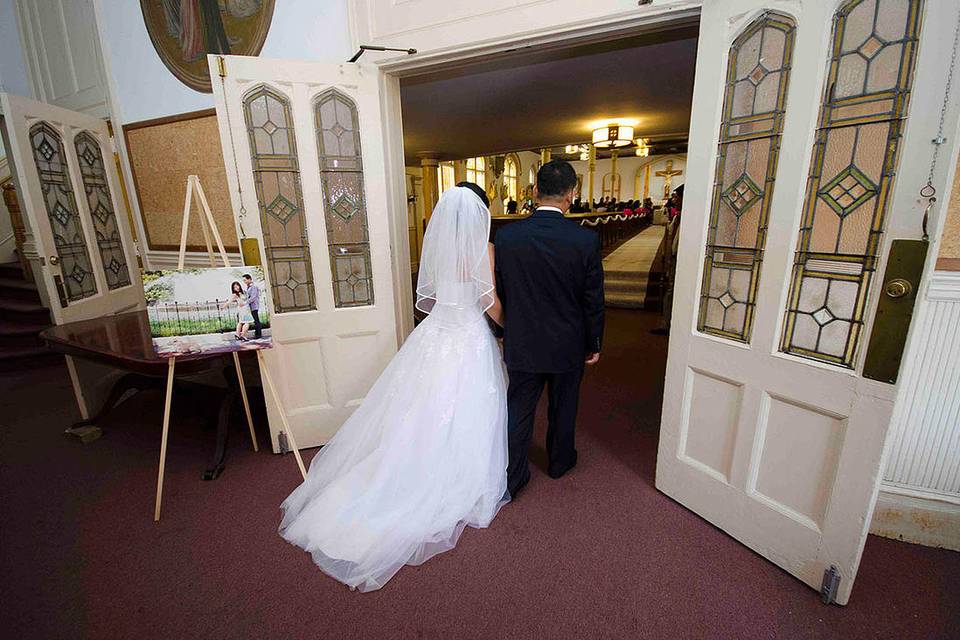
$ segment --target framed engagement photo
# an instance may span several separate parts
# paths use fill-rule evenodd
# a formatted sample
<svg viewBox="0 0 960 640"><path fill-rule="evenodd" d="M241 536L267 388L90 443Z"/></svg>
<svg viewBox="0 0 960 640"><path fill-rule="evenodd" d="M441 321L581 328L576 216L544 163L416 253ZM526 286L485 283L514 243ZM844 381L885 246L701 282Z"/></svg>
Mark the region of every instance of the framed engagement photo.
<svg viewBox="0 0 960 640"><path fill-rule="evenodd" d="M143 278L147 309L154 351L163 358L202 353L221 353L268 348L272 346L270 322L271 310L269 295L260 267L243 266L239 267L203 268L144 272Z"/></svg>

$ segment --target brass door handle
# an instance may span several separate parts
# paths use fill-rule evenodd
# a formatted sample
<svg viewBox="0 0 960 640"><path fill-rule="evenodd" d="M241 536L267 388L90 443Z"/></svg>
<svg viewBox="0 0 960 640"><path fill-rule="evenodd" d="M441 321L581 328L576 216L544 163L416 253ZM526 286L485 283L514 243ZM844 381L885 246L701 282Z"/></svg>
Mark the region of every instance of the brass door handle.
<svg viewBox="0 0 960 640"><path fill-rule="evenodd" d="M60 259L57 255L53 255L49 257L49 264L52 266L56 266L60 263Z"/></svg>
<svg viewBox="0 0 960 640"><path fill-rule="evenodd" d="M912 291L912 285L908 280L901 278L897 278L887 282L884 287L885 294L892 298L901 298L909 295Z"/></svg>

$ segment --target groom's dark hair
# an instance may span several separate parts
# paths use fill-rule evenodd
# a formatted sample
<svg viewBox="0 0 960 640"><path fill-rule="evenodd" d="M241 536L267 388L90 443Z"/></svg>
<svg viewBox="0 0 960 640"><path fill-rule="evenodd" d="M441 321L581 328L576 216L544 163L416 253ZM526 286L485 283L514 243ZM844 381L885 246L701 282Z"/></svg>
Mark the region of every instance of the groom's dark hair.
<svg viewBox="0 0 960 640"><path fill-rule="evenodd" d="M537 174L537 189L540 196L555 197L562 196L575 188L577 184L577 176L571 164L563 160L552 160L541 167Z"/></svg>

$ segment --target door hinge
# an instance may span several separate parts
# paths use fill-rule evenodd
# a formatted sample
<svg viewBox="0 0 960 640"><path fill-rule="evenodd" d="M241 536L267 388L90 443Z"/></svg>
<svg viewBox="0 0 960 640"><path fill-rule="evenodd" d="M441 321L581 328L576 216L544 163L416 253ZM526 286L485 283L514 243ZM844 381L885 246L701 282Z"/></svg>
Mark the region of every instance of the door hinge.
<svg viewBox="0 0 960 640"><path fill-rule="evenodd" d="M285 432L282 431L278 433L278 443L281 453L285 454L290 452L290 448L288 442Z"/></svg>
<svg viewBox="0 0 960 640"><path fill-rule="evenodd" d="M55 274L53 278L59 301L61 308L66 308L68 305L68 300L63 280L59 274Z"/></svg>
<svg viewBox="0 0 960 640"><path fill-rule="evenodd" d="M217 56L217 63L218 73L219 77L223 78L227 76L225 64L225 60L223 56Z"/></svg>
<svg viewBox="0 0 960 640"><path fill-rule="evenodd" d="M824 604L830 604L835 603L841 579L839 571L835 565L831 565L830 568L825 570L820 591L821 599Z"/></svg>

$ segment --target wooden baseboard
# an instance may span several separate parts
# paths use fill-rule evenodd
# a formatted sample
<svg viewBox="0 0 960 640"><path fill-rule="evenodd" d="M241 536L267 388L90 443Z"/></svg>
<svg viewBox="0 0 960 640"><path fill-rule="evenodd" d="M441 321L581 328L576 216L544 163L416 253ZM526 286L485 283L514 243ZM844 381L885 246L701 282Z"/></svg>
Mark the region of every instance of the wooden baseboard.
<svg viewBox="0 0 960 640"><path fill-rule="evenodd" d="M923 496L915 492L911 496L895 487L881 486L869 532L876 535L921 545L960 551L960 504L940 499L935 495Z"/></svg>
<svg viewBox="0 0 960 640"><path fill-rule="evenodd" d="M176 269L178 261L178 251L156 251L152 250L147 252L146 258L149 270L161 270ZM210 267L209 257L205 249L203 252L196 252L188 251L185 255L184 265L191 268L204 267ZM243 264L243 260L239 253L228 252L228 256L231 266L238 266Z"/></svg>
<svg viewBox="0 0 960 640"><path fill-rule="evenodd" d="M960 258L953 258L939 257L936 262L936 270L941 271L960 271Z"/></svg>

